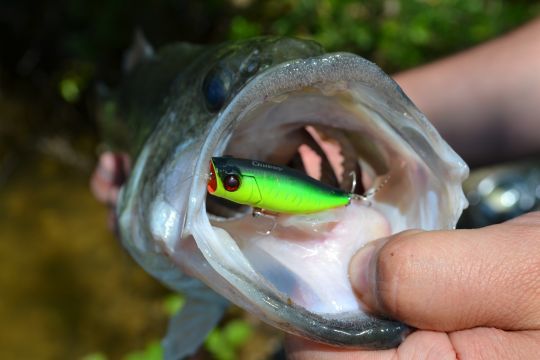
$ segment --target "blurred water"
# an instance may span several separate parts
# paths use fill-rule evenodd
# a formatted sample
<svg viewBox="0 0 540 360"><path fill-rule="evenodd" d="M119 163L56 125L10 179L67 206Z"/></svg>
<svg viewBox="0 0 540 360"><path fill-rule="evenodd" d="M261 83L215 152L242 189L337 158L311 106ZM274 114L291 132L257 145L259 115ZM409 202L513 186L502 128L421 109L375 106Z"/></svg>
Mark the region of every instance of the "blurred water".
<svg viewBox="0 0 540 360"><path fill-rule="evenodd" d="M89 191L87 173L62 163L51 156L36 153L23 160L17 159L15 168L0 187L0 320L0 359L44 359L79 358L89 353L101 352L114 358L143 347L151 340L160 339L166 327L166 316L162 302L167 291L134 264L107 228L106 209L95 201Z"/></svg>

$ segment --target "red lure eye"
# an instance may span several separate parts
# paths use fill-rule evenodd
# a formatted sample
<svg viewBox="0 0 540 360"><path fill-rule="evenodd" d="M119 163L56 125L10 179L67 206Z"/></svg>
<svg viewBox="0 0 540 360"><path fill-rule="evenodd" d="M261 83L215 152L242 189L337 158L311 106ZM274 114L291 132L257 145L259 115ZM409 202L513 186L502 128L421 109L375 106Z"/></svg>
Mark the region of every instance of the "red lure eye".
<svg viewBox="0 0 540 360"><path fill-rule="evenodd" d="M215 171L213 164L210 161L210 179L208 180L207 189L210 193L214 193L216 191L217 187L217 183Z"/></svg>
<svg viewBox="0 0 540 360"><path fill-rule="evenodd" d="M223 184L226 191L232 192L236 191L239 187L240 185L240 181L238 176L233 174L226 175L226 176L223 182Z"/></svg>

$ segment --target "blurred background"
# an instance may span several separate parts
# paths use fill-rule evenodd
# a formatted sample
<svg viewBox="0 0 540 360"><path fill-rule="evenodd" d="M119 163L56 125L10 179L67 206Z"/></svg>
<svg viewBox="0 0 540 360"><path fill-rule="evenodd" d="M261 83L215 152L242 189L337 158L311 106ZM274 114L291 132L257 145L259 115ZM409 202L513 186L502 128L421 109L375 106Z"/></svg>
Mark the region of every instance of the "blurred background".
<svg viewBox="0 0 540 360"><path fill-rule="evenodd" d="M318 40L328 51L341 50L357 53L379 64L386 72L391 73L422 64L497 36L522 24L540 13L537 1L463 0L342 0L268 0L189 1L175 0L61 0L53 2L22 0L0 0L0 298L0 359L161 359L159 340L164 334L168 317L182 305L182 298L170 293L142 271L123 250L107 226L107 210L91 196L88 181L100 150L99 133L95 122L96 90L99 83L115 88L122 76L121 67L123 55L131 43L135 29L141 29L156 48L174 41L206 43L270 34L298 36ZM210 336L198 357L202 359L270 359L280 350L280 334L233 307L226 318ZM530 175L539 182L540 176L537 172ZM473 189L483 180L480 176Z"/></svg>

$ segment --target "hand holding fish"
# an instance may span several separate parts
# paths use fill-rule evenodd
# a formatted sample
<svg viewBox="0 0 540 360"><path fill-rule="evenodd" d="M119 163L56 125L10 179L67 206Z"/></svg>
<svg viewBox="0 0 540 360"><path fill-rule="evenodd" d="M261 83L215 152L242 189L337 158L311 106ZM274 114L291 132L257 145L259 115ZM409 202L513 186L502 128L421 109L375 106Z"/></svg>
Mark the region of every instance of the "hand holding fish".
<svg viewBox="0 0 540 360"><path fill-rule="evenodd" d="M398 357L402 359L453 359L457 357L464 359L537 359L540 348L540 212L528 214L505 223L480 229L423 232L419 231L407 231L377 242L371 246L363 249L352 259L349 270L353 287L366 306L378 313L383 313L418 328L397 349L379 351L339 350L291 337L288 342L288 352L291 359L389 359Z"/></svg>
<svg viewBox="0 0 540 360"><path fill-rule="evenodd" d="M110 100L115 111L107 125L111 146L129 153L134 165L121 191L115 176L97 176L94 191L109 203L119 196L115 209L121 242L142 267L172 289L186 295L186 304L172 320L163 343L165 358L174 359L193 354L226 309L228 299L284 331L327 344L356 349L398 349L367 353L357 350L338 350L337 356L393 356L411 351L452 356L484 347L495 338L499 341L481 351L531 351L538 342L532 331L538 327L538 311L531 304L538 292L538 249L533 246L538 218L469 232L405 233L371 245L371 241L411 228L452 229L467 202L461 186L469 167L448 145L392 79L370 62L350 53L326 53L314 42L270 37L212 46L174 44L156 53L147 50L122 83L118 98ZM527 76L496 86L489 82L499 75L480 72L497 54L482 55L478 78L461 75L462 65L450 80L464 81L464 89L439 80L427 82L430 93L438 85L446 109L486 108L488 113L458 113L441 132L451 140L454 131L467 130L454 141L461 152L466 141L476 155L486 153L478 139L507 139L518 133L527 137L512 155L534 148L540 150L530 115L539 112L504 112L507 91L522 103L524 92L538 104L533 71L520 63L513 69ZM318 353L308 345L292 347L291 354L300 358ZM374 251L365 273L359 264L370 247ZM365 247L351 264L351 285L347 267L353 253ZM269 213L270 217L252 217L252 209ZM309 152L317 156L317 166L310 169ZM382 318L364 311L363 301L372 312L391 315ZM509 154L488 150L492 160ZM504 119L503 137L493 130ZM473 99L462 107L457 94ZM491 104L478 102L473 95L491 100ZM103 173L121 175L114 166ZM488 325L502 330L483 328L465 329ZM494 88L504 93L490 97ZM407 85L408 75L397 79ZM408 324L420 329L412 334Z"/></svg>
<svg viewBox="0 0 540 360"><path fill-rule="evenodd" d="M540 350L540 212L528 214L504 223L475 230L428 231L407 231L377 242L353 256L349 269L352 285L362 302L374 312L385 314L417 328L398 348L380 351L364 351L337 349L293 337L289 337L287 349L290 359L470 359L537 359ZM397 75L396 80L433 122L446 139L469 161L499 161L539 152L537 109L540 80L537 76L540 49L536 40L540 34L540 21L534 21L511 34L448 59Z"/></svg>

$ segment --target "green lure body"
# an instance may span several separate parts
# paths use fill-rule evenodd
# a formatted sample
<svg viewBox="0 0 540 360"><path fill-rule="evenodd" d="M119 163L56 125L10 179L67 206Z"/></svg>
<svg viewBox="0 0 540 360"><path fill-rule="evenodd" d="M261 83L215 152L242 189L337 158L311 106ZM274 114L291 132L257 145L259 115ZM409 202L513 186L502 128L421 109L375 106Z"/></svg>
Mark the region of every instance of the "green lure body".
<svg viewBox="0 0 540 360"><path fill-rule="evenodd" d="M297 170L255 160L241 159L229 157L213 157L210 164L211 177L208 183L208 190L210 194L238 203L277 213L302 214L318 212L350 204L352 195L340 189L332 187L320 182Z"/></svg>

